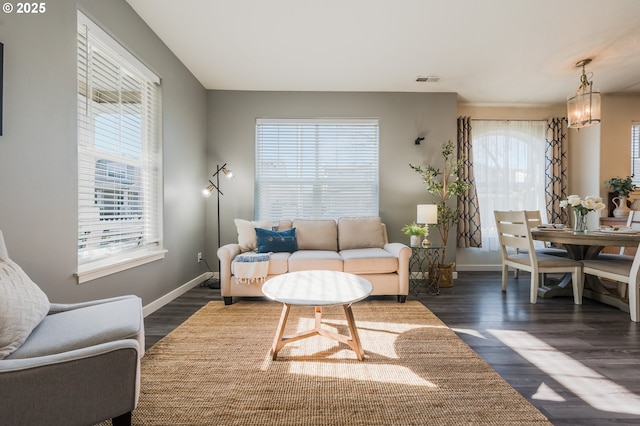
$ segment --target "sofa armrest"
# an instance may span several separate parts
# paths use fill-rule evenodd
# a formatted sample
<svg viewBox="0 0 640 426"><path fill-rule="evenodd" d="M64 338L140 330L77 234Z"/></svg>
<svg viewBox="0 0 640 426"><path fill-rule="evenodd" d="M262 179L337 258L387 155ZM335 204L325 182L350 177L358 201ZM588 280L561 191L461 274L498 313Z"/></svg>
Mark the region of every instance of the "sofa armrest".
<svg viewBox="0 0 640 426"><path fill-rule="evenodd" d="M26 359L6 359L0 361L0 398L3 402L0 406L0 417L4 424L54 425L61 424L94 424L132 411L137 405L140 383L139 345L134 339L125 339L58 354Z"/></svg>
<svg viewBox="0 0 640 426"><path fill-rule="evenodd" d="M399 279L399 286L400 294L407 295L409 290L409 262L412 253L411 248L404 244L400 243L386 243L383 248L398 259L398 269L397 271Z"/></svg>
<svg viewBox="0 0 640 426"><path fill-rule="evenodd" d="M240 245L236 243L230 243L218 248L217 255L220 261L220 268L219 275L221 295L223 297L229 296L230 292L231 264L234 258L241 253Z"/></svg>

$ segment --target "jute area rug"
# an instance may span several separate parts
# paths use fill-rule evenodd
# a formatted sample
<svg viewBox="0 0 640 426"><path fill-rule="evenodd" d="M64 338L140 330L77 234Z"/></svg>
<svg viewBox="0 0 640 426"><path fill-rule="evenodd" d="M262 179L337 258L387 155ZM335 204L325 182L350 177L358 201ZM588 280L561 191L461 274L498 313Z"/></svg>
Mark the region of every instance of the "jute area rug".
<svg viewBox="0 0 640 426"><path fill-rule="evenodd" d="M265 301L240 301L227 307L221 302L211 302L148 351L142 361L142 383L139 404L133 415L134 425L502 425L546 425L552 423L507 383L431 312L416 300L402 304L386 300L369 300L354 304L353 309L365 353L365 361L358 361L348 346L319 336L293 342L280 350L277 360L271 360L269 352L279 319L282 304ZM313 328L313 307L292 307L286 334ZM324 308L324 327L342 333L348 333L342 307Z"/></svg>

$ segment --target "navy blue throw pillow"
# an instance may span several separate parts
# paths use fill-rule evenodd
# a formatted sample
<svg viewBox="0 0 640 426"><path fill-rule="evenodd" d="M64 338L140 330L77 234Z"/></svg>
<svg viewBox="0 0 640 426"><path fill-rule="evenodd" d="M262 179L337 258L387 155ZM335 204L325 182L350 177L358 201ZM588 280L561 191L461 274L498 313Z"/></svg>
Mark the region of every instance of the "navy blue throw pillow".
<svg viewBox="0 0 640 426"><path fill-rule="evenodd" d="M279 232L260 228L255 228L257 239L257 253L282 252L293 252L298 250L295 228Z"/></svg>

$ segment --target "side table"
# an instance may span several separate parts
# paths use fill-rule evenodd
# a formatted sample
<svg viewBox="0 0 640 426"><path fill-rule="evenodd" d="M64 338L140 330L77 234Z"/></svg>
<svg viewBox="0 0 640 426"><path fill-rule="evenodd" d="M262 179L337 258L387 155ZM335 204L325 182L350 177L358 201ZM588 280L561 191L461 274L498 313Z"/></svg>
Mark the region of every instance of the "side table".
<svg viewBox="0 0 640 426"><path fill-rule="evenodd" d="M426 247L420 246L411 246L412 254L409 261L410 290L417 296L422 290L428 294L435 295L439 295L439 281L437 265L440 259L444 246L440 245L431 245Z"/></svg>

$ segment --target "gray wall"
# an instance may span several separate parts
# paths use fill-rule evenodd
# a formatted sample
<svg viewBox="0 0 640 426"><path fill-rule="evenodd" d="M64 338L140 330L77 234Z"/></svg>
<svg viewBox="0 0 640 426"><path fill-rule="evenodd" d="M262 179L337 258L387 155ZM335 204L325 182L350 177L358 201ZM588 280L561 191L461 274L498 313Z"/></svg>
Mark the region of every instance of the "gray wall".
<svg viewBox="0 0 640 426"><path fill-rule="evenodd" d="M0 18L0 41L5 44L4 78L4 135L0 137L0 223L11 255L54 302L70 302L130 293L140 295L146 305L205 272L204 265L196 262L196 253L204 250L204 202L198 192L206 176L207 100L206 91L123 0L58 0L47 2L47 12L41 15L2 14ZM79 285L73 275L77 267L76 118L76 10L78 6L161 77L163 84L164 208L164 237L167 254L165 259Z"/></svg>
<svg viewBox="0 0 640 426"><path fill-rule="evenodd" d="M233 180L220 182L224 195L221 200L221 244L238 241L233 218L254 219L254 176L255 118L276 117L363 117L380 118L380 215L387 226L390 240L408 243L408 237L400 232L400 227L416 219L416 205L435 201L427 192L418 174L411 170L407 164L427 162L441 164L440 146L448 139L456 141L457 98L456 93L369 93L208 91L208 161L210 170L215 170L215 165L228 162L236 176ZM206 203L206 256L211 265L217 267L216 252L216 200L213 195ZM419 134L427 137L420 145L413 144ZM447 250L447 259L455 259L455 248ZM432 229L432 241L437 242L439 238L437 231ZM455 232L451 232L449 242L454 247Z"/></svg>

